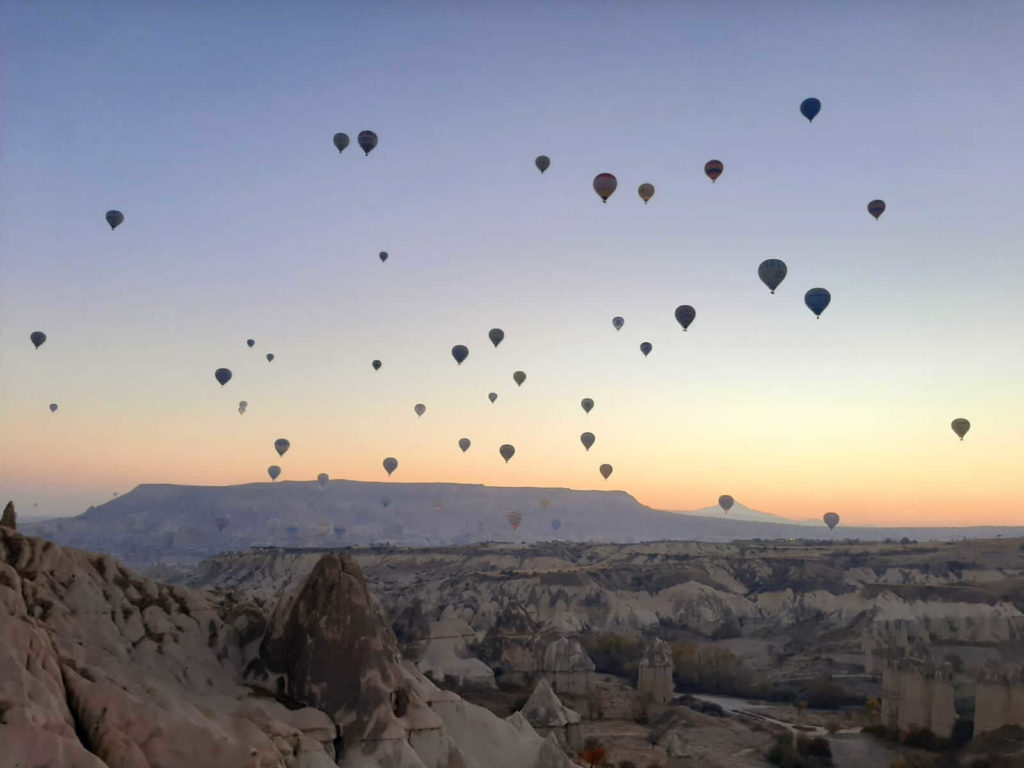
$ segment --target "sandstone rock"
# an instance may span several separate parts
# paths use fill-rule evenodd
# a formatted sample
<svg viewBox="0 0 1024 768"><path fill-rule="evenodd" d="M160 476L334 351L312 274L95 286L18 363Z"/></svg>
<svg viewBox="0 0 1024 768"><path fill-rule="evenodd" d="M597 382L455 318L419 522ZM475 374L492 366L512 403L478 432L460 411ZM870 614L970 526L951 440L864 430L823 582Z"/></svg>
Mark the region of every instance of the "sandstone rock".
<svg viewBox="0 0 1024 768"><path fill-rule="evenodd" d="M16 515L13 501L8 501L0 518L0 527L5 527L13 530L17 530Z"/></svg>
<svg viewBox="0 0 1024 768"><path fill-rule="evenodd" d="M562 637L549 644L545 650L542 669L544 674L551 679L551 684L555 691L573 694L584 694L594 686L594 664L578 639Z"/></svg>
<svg viewBox="0 0 1024 768"><path fill-rule="evenodd" d="M542 678L535 687L529 699L519 712L538 734L545 737L552 734L562 748L574 752L582 748L581 717L578 713L564 706L546 679Z"/></svg>

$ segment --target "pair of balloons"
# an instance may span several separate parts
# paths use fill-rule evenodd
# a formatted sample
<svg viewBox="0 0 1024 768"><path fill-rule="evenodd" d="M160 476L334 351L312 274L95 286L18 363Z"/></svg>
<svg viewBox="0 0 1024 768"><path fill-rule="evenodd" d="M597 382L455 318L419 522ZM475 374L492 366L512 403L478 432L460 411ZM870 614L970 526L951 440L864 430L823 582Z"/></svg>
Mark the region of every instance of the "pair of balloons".
<svg viewBox="0 0 1024 768"><path fill-rule="evenodd" d="M378 137L373 131L365 130L358 134L357 140L366 155L375 148L378 142ZM344 133L336 133L333 138L333 142L340 154L348 146L350 142L348 135Z"/></svg>
<svg viewBox="0 0 1024 768"><path fill-rule="evenodd" d="M593 181L593 187L595 191L601 199L604 204L617 189L617 179L613 174L607 173L601 173L596 176ZM655 192L654 184L644 183L638 187L638 194L646 205L652 198Z"/></svg>

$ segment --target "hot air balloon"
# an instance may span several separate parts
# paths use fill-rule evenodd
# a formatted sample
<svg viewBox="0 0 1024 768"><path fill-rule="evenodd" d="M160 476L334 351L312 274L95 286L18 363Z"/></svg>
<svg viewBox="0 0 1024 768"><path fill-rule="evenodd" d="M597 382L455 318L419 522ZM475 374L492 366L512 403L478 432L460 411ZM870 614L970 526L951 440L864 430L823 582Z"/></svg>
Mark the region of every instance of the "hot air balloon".
<svg viewBox="0 0 1024 768"><path fill-rule="evenodd" d="M962 441L964 437L971 427L970 422L964 418L956 418L951 423L951 427L960 439Z"/></svg>
<svg viewBox="0 0 1024 768"><path fill-rule="evenodd" d="M514 455L515 453L515 448L510 444L504 444L499 447L499 453L507 464Z"/></svg>
<svg viewBox="0 0 1024 768"><path fill-rule="evenodd" d="M813 288L806 292L805 297L805 304L814 314L820 318L821 313L826 309L830 302L830 294L825 288Z"/></svg>
<svg viewBox="0 0 1024 768"><path fill-rule="evenodd" d="M267 353L266 358L268 362L272 362L276 356L272 353Z"/></svg>
<svg viewBox="0 0 1024 768"><path fill-rule="evenodd" d="M550 505L550 501L546 498L541 498L540 503L541 508L546 510Z"/></svg>
<svg viewBox="0 0 1024 768"><path fill-rule="evenodd" d="M556 518L557 519L552 519L551 524L552 529L557 532L560 528L562 524L560 520Z"/></svg>
<svg viewBox="0 0 1024 768"><path fill-rule="evenodd" d="M106 220L112 230L116 229L124 220L124 215L120 211L114 210L108 210L105 215Z"/></svg>
<svg viewBox="0 0 1024 768"><path fill-rule="evenodd" d="M594 444L596 438L594 434L590 432L585 432L581 434L580 439L585 449L589 451L590 447Z"/></svg>
<svg viewBox="0 0 1024 768"><path fill-rule="evenodd" d="M50 409L51 413L55 413L58 409L58 405L55 403L51 403L49 406L49 411Z"/></svg>
<svg viewBox="0 0 1024 768"><path fill-rule="evenodd" d="M823 515L823 520L830 530L833 530L840 521L840 516L836 513L832 512L828 512Z"/></svg>
<svg viewBox="0 0 1024 768"><path fill-rule="evenodd" d="M387 261L389 257L389 253L385 251L381 251L379 254L379 258L382 263Z"/></svg>
<svg viewBox="0 0 1024 768"><path fill-rule="evenodd" d="M386 508L390 505L391 501L388 497L381 497L380 501L382 506Z"/></svg>
<svg viewBox="0 0 1024 768"><path fill-rule="evenodd" d="M649 354L653 348L651 343L645 341L640 344L640 350L646 358Z"/></svg>
<svg viewBox="0 0 1024 768"><path fill-rule="evenodd" d="M686 331L695 318L695 311L693 307L689 305L681 305L675 309L675 318L685 332Z"/></svg>
<svg viewBox="0 0 1024 768"><path fill-rule="evenodd" d="M371 364L374 370L378 370L380 369L382 364L380 360L374 359Z"/></svg>
<svg viewBox="0 0 1024 768"><path fill-rule="evenodd" d="M521 371L515 371L513 374L513 379L515 383L519 386L526 380L526 376L525 372Z"/></svg>
<svg viewBox="0 0 1024 768"><path fill-rule="evenodd" d="M222 386L226 384L232 377L232 372L228 369L224 368L220 368L215 371L215 378Z"/></svg>
<svg viewBox="0 0 1024 768"><path fill-rule="evenodd" d="M492 404L495 402L498 396L496 392L491 392L488 394L488 398Z"/></svg>
<svg viewBox="0 0 1024 768"><path fill-rule="evenodd" d="M877 221L886 209L886 205L884 201L880 200L874 200L868 203L867 208L868 211Z"/></svg>
<svg viewBox="0 0 1024 768"><path fill-rule="evenodd" d="M460 365L468 357L469 351L465 345L456 345L451 348L451 353L456 362Z"/></svg>
<svg viewBox="0 0 1024 768"><path fill-rule="evenodd" d="M645 204L647 204L654 194L655 190L654 186L649 183L643 183L638 188L638 194Z"/></svg>
<svg viewBox="0 0 1024 768"><path fill-rule="evenodd" d="M800 105L800 113L810 121L813 121L814 117L818 114L821 108L821 104L818 99L812 97L804 100Z"/></svg>
<svg viewBox="0 0 1024 768"><path fill-rule="evenodd" d="M276 465L271 465L268 469L268 473L272 480L272 481L276 481L277 477L279 477L281 473L281 468Z"/></svg>
<svg viewBox="0 0 1024 768"><path fill-rule="evenodd" d="M601 198L605 204L608 198L613 194L617 186L617 180L615 176L609 173L601 173L594 178L593 185L594 190Z"/></svg>
<svg viewBox="0 0 1024 768"><path fill-rule="evenodd" d="M250 348L254 347L255 343L255 339L247 339L246 343L249 348Z"/></svg>
<svg viewBox="0 0 1024 768"><path fill-rule="evenodd" d="M321 488L325 487L329 480L329 475L326 473L320 473L317 477L317 481Z"/></svg>
<svg viewBox="0 0 1024 768"><path fill-rule="evenodd" d="M426 407L424 404L420 403L414 406L414 411L419 418L425 413Z"/></svg>
<svg viewBox="0 0 1024 768"><path fill-rule="evenodd" d="M544 155L539 155L535 160L535 164L541 173L543 173L547 170L550 165L550 159Z"/></svg>
<svg viewBox="0 0 1024 768"><path fill-rule="evenodd" d="M378 138L376 134L373 131L365 130L359 133L357 140L360 146L364 151L365 155L368 155L377 146Z"/></svg>
<svg viewBox="0 0 1024 768"><path fill-rule="evenodd" d="M40 331L35 331L30 334L30 340L33 345L37 349L45 342L47 337L45 333Z"/></svg>
<svg viewBox="0 0 1024 768"><path fill-rule="evenodd" d="M590 398L583 398L581 401L581 406L585 413L589 413L594 406L594 401Z"/></svg>
<svg viewBox="0 0 1024 768"><path fill-rule="evenodd" d="M612 324L616 331L620 331L624 324L624 320L621 316L617 316L612 318Z"/></svg>
<svg viewBox="0 0 1024 768"><path fill-rule="evenodd" d="M471 442L469 438L459 438L458 444L462 452L467 452L471 445Z"/></svg>
<svg viewBox="0 0 1024 768"><path fill-rule="evenodd" d="M514 531L518 529L522 521L522 514L515 510L509 510L506 514L506 518Z"/></svg>
<svg viewBox="0 0 1024 768"><path fill-rule="evenodd" d="M340 153L350 144L350 140L347 134L339 132L339 133L334 134L333 139L334 144Z"/></svg>
<svg viewBox="0 0 1024 768"><path fill-rule="evenodd" d="M282 456L286 453L290 446L290 442L286 439L280 438L274 441L274 447L280 456Z"/></svg>
<svg viewBox="0 0 1024 768"><path fill-rule="evenodd" d="M498 328L493 328L488 333L488 337L495 348L501 343L505 335L502 329Z"/></svg>
<svg viewBox="0 0 1024 768"><path fill-rule="evenodd" d="M706 163L704 169L705 173L712 181L714 183L724 170L724 164L718 160L711 160Z"/></svg>
<svg viewBox="0 0 1024 768"><path fill-rule="evenodd" d="M219 532L223 532L226 527L230 521L230 516L226 513L218 513L214 518L214 522Z"/></svg>
<svg viewBox="0 0 1024 768"><path fill-rule="evenodd" d="M603 464L599 466L599 471L606 481L612 473L613 469L612 465L608 464Z"/></svg>
<svg viewBox="0 0 1024 768"><path fill-rule="evenodd" d="M392 457L388 457L383 460L383 466L389 476L393 473L398 466L398 460Z"/></svg>
<svg viewBox="0 0 1024 768"><path fill-rule="evenodd" d="M734 499L729 495L721 495L718 501L719 505L726 513L730 510L734 503Z"/></svg>
<svg viewBox="0 0 1024 768"><path fill-rule="evenodd" d="M324 537L330 536L334 532L334 527L332 522L328 520L320 520L316 525L316 529L321 536Z"/></svg>
<svg viewBox="0 0 1024 768"><path fill-rule="evenodd" d="M238 408L240 415L245 413L248 404L247 401L240 401Z"/></svg>
<svg viewBox="0 0 1024 768"><path fill-rule="evenodd" d="M771 293L774 294L775 290L787 275L787 267L785 263L778 259L769 259L762 262L758 268L758 275L761 281L769 288Z"/></svg>

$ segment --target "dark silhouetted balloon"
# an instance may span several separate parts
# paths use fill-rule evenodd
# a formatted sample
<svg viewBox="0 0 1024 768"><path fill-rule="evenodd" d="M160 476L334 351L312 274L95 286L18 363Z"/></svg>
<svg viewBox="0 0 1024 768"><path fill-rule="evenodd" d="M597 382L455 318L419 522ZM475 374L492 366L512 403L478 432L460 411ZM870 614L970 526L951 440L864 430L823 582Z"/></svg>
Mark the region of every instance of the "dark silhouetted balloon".
<svg viewBox="0 0 1024 768"><path fill-rule="evenodd" d="M266 356L267 362L271 362L275 359L275 355L272 353L268 353Z"/></svg>
<svg viewBox="0 0 1024 768"><path fill-rule="evenodd" d="M492 404L495 402L498 396L496 392L492 392L488 394L488 398Z"/></svg>
<svg viewBox="0 0 1024 768"><path fill-rule="evenodd" d="M378 370L380 369L382 364L380 360L373 360L371 364L374 370Z"/></svg>
<svg viewBox="0 0 1024 768"><path fill-rule="evenodd" d="M420 417L425 413L426 407L424 404L421 403L414 406L414 410L418 417Z"/></svg>
<svg viewBox="0 0 1024 768"><path fill-rule="evenodd" d="M821 105L820 101L816 98L811 97L804 100L800 106L800 113L810 121L813 121L814 117L820 112Z"/></svg>
<svg viewBox="0 0 1024 768"><path fill-rule="evenodd" d="M254 347L255 343L255 339L247 339L246 343L249 348L250 348Z"/></svg>
<svg viewBox="0 0 1024 768"><path fill-rule="evenodd" d="M515 448L510 444L503 444L499 449L500 454L507 464L514 455L515 453Z"/></svg>
<svg viewBox="0 0 1024 768"><path fill-rule="evenodd" d="M386 508L390 505L391 501L388 497L381 497L380 501L382 506Z"/></svg>
<svg viewBox="0 0 1024 768"><path fill-rule="evenodd" d="M608 198L613 194L617 186L617 180L615 176L609 173L601 173L594 178L593 183L593 187L595 191L601 198L602 202L606 203Z"/></svg>
<svg viewBox="0 0 1024 768"><path fill-rule="evenodd" d="M378 140L377 136L373 131L365 130L360 132L357 139L366 156L377 146Z"/></svg>
<svg viewBox="0 0 1024 768"><path fill-rule="evenodd" d="M720 506L726 513L730 510L734 503L734 499L729 495L721 495L718 501Z"/></svg>
<svg viewBox="0 0 1024 768"><path fill-rule="evenodd" d="M640 345L640 350L645 357L649 355L653 348L652 343L644 341Z"/></svg>
<svg viewBox="0 0 1024 768"><path fill-rule="evenodd" d="M760 279L770 290L772 294L786 276L787 272L787 267L785 263L778 259L769 259L762 262L758 268L758 275Z"/></svg>
<svg viewBox="0 0 1024 768"><path fill-rule="evenodd" d="M689 305L681 305L675 309L675 318L685 332L686 331L695 318L695 309Z"/></svg>
<svg viewBox="0 0 1024 768"><path fill-rule="evenodd" d="M124 220L124 214L117 210L109 210L105 215L106 220L112 230L116 229Z"/></svg>
<svg viewBox="0 0 1024 768"><path fill-rule="evenodd" d="M290 442L286 439L280 438L274 441L274 447L279 454L282 457L286 451L290 448Z"/></svg>
<svg viewBox="0 0 1024 768"><path fill-rule="evenodd" d="M389 257L389 253L385 251L381 251L379 254L379 258L382 263L387 261Z"/></svg>
<svg viewBox="0 0 1024 768"><path fill-rule="evenodd" d="M333 142L340 154L350 144L350 140L347 134L339 132L334 135Z"/></svg>
<svg viewBox="0 0 1024 768"><path fill-rule="evenodd" d="M706 163L704 170L706 174L714 183L724 170L724 164L718 160L711 160Z"/></svg>
<svg viewBox="0 0 1024 768"><path fill-rule="evenodd" d="M969 420L962 418L956 418L951 423L951 427L960 439L961 442L971 427Z"/></svg>
<svg viewBox="0 0 1024 768"><path fill-rule="evenodd" d="M329 475L326 473L320 473L317 477L317 481L322 489L329 481Z"/></svg>
<svg viewBox="0 0 1024 768"><path fill-rule="evenodd" d="M554 531L558 531L561 527L562 523L559 519L556 518L551 520L551 526Z"/></svg>
<svg viewBox="0 0 1024 768"><path fill-rule="evenodd" d="M826 309L830 302L831 298L830 294L825 288L813 288L806 292L805 297L805 304L814 314L820 318L821 313Z"/></svg>
<svg viewBox="0 0 1024 768"><path fill-rule="evenodd" d="M460 438L458 442L460 449L464 452L468 451L471 445L470 439L466 438Z"/></svg>
<svg viewBox="0 0 1024 768"><path fill-rule="evenodd" d="M496 349L503 340L505 335L502 329L498 328L493 328L488 333L488 338Z"/></svg>
<svg viewBox="0 0 1024 768"><path fill-rule="evenodd" d="M600 473L606 481L612 473L613 469L612 465L608 464L602 464L599 468Z"/></svg>
<svg viewBox="0 0 1024 768"><path fill-rule="evenodd" d="M223 531L230 522L230 516L226 513L218 513L214 518L214 522L219 532L223 532Z"/></svg>
<svg viewBox="0 0 1024 768"><path fill-rule="evenodd" d="M590 447L594 444L596 438L594 434L590 432L585 432L581 434L580 439L585 449L589 451Z"/></svg>
<svg viewBox="0 0 1024 768"><path fill-rule="evenodd" d="M392 457L388 457L383 460L383 467L386 471L389 476L397 469L398 465L398 460Z"/></svg>
<svg viewBox="0 0 1024 768"><path fill-rule="evenodd" d="M544 155L539 155L535 160L535 164L541 173L544 173L550 166L550 159Z"/></svg>
<svg viewBox="0 0 1024 768"><path fill-rule="evenodd" d="M215 371L215 378L222 386L226 384L232 377L232 372L228 369L224 368L220 368Z"/></svg>
<svg viewBox="0 0 1024 768"><path fill-rule="evenodd" d="M624 320L621 316L617 316L612 318L612 324L616 331L620 331L624 324Z"/></svg>
<svg viewBox="0 0 1024 768"><path fill-rule="evenodd" d="M874 200L868 203L867 208L868 211L877 221L886 209L886 205L884 201L880 200Z"/></svg>
<svg viewBox="0 0 1024 768"><path fill-rule="evenodd" d="M515 371L513 374L513 379L515 383L519 386L523 384L526 379L526 374L522 371Z"/></svg>
<svg viewBox="0 0 1024 768"><path fill-rule="evenodd" d="M46 341L47 337L45 333L40 331L35 331L30 334L30 340L33 345L37 349Z"/></svg>
<svg viewBox="0 0 1024 768"><path fill-rule="evenodd" d="M238 410L240 415L245 413L248 405L247 401L240 401L239 403Z"/></svg>
<svg viewBox="0 0 1024 768"><path fill-rule="evenodd" d="M833 530L840 521L840 516L836 513L832 512L828 512L823 515L823 520L830 530Z"/></svg>
<svg viewBox="0 0 1024 768"><path fill-rule="evenodd" d="M590 398L583 398L581 401L581 406L586 413L590 412L594 406L594 401Z"/></svg>
<svg viewBox="0 0 1024 768"><path fill-rule="evenodd" d="M451 353L456 362L460 365L468 357L469 351L465 345L456 345L451 348Z"/></svg>
<svg viewBox="0 0 1024 768"><path fill-rule="evenodd" d="M268 474L274 482L280 476L281 472L281 468L276 465L271 465L268 469Z"/></svg>
<svg viewBox="0 0 1024 768"><path fill-rule="evenodd" d="M645 204L647 204L654 194L655 190L654 185L647 183L643 183L638 188L638 194Z"/></svg>
<svg viewBox="0 0 1024 768"><path fill-rule="evenodd" d="M57 411L59 406L55 403L50 403L49 408L52 413Z"/></svg>

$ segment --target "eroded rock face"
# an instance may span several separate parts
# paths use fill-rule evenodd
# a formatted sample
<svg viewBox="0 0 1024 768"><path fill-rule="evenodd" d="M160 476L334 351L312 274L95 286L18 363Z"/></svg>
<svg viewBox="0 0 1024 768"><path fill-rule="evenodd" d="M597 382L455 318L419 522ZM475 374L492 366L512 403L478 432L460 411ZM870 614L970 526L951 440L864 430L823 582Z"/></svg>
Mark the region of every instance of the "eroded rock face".
<svg viewBox="0 0 1024 768"><path fill-rule="evenodd" d="M13 501L8 501L0 518L0 527L5 527L13 530L17 530L16 517Z"/></svg>

